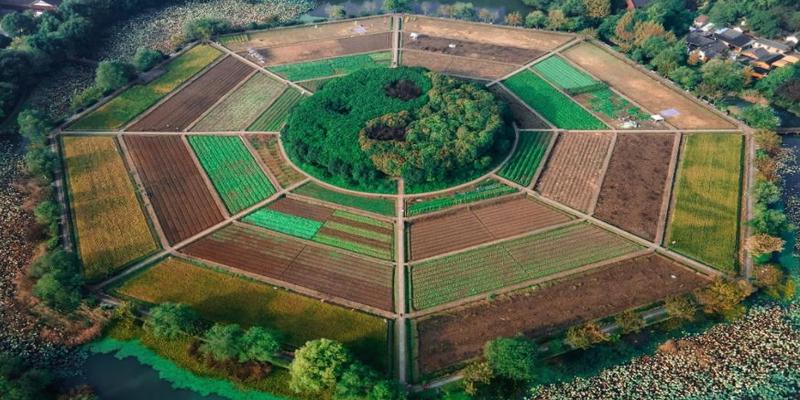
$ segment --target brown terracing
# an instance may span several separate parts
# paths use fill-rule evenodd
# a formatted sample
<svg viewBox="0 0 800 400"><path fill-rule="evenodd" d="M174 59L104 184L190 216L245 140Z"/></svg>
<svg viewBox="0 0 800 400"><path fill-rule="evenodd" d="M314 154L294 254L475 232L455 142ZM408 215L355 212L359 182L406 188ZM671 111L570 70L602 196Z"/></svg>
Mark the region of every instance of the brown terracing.
<svg viewBox="0 0 800 400"><path fill-rule="evenodd" d="M166 237L170 243L174 244L190 237L222 221L224 217L203 178L202 172L196 166L189 150L182 139L177 136L150 136L124 135L122 138L130 152L133 162Z"/></svg>
<svg viewBox="0 0 800 400"><path fill-rule="evenodd" d="M650 254L603 267L590 273L535 290L527 290L494 299L490 302L481 301L461 309L425 318L417 322L419 338L419 366L423 373L433 372L478 356L486 342L500 336L514 336L521 333L534 338L553 333L558 330L574 324L619 313L625 310L650 304L663 298L688 292L707 283L707 279L672 261L661 256Z"/></svg>

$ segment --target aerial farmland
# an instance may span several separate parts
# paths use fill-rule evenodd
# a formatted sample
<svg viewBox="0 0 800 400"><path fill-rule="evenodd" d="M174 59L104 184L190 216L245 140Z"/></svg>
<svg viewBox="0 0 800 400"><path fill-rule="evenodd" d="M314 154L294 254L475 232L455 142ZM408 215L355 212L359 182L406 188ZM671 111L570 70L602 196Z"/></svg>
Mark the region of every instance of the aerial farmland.
<svg viewBox="0 0 800 400"><path fill-rule="evenodd" d="M756 147L749 128L617 53L613 48L587 35L397 13L213 35L190 43L162 60L149 76L131 82L69 118L54 130L54 146L65 171L56 190L63 197L65 238L74 244L89 291L108 307L131 306L132 323L112 322L104 340L138 343L194 375L233 382L236 390L272 393L280 398L339 399L338 387L296 389L298 361L310 344L345 347L353 369L365 368L376 387L389 381L422 394L467 383L488 361L491 344L504 339L527 343L543 365L561 367L570 357L614 340L634 340L642 329L693 320L680 310L704 310L703 295L753 273L752 245L746 245L753 209L748 198ZM228 357L209 350L224 333L241 338L274 335L276 343L265 355ZM167 338L151 328L161 309L188 308L201 326Z"/></svg>

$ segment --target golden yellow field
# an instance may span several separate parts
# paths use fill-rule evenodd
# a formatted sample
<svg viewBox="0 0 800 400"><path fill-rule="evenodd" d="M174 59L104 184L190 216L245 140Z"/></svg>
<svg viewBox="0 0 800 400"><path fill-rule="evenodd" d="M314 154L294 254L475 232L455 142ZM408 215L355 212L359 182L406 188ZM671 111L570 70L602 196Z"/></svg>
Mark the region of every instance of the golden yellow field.
<svg viewBox="0 0 800 400"><path fill-rule="evenodd" d="M134 186L125 167L121 153L113 137L96 136L92 137L63 137L63 149L67 173L70 204L77 237L79 253L84 265L84 274L87 280L96 281L108 276L131 261L149 254L158 249L134 190Z"/></svg>

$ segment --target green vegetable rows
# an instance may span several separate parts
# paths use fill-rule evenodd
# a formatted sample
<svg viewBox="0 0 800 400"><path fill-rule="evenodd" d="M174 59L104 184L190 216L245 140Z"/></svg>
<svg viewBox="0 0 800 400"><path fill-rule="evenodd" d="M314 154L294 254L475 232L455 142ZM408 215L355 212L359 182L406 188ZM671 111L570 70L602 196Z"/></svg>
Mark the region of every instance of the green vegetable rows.
<svg viewBox="0 0 800 400"><path fill-rule="evenodd" d="M268 208L262 208L243 218L243 221L258 226L268 229L304 239L311 240L323 224L317 221L272 210Z"/></svg>
<svg viewBox="0 0 800 400"><path fill-rule="evenodd" d="M552 140L553 134L546 132L521 132L519 140L516 150L508 162L499 172L499 176L508 179L526 187L530 185L535 174L543 160L548 147Z"/></svg>
<svg viewBox="0 0 800 400"><path fill-rule="evenodd" d="M618 118L628 116L640 121L649 119L649 115L640 110L638 107L632 105L625 99L615 93L608 87L589 93L589 108L593 111L600 113L610 118Z"/></svg>
<svg viewBox="0 0 800 400"><path fill-rule="evenodd" d="M456 192L451 195L426 200L422 200L408 205L406 211L406 216L413 216L433 212L454 206L478 201L500 196L511 193L516 192L516 189L499 182L492 180L486 180L479 183L468 191L464 192Z"/></svg>
<svg viewBox="0 0 800 400"><path fill-rule="evenodd" d="M541 74L545 79L571 94L587 92L601 88L605 86L601 83L582 71L578 70L560 57L554 55L534 65L533 68Z"/></svg>
<svg viewBox="0 0 800 400"><path fill-rule="evenodd" d="M253 158L239 137L231 136L189 136L189 141L200 162L229 212L235 214L265 199L276 192L268 178Z"/></svg>
<svg viewBox="0 0 800 400"><path fill-rule="evenodd" d="M393 200L383 198L367 197L362 197L348 194L327 189L312 182L310 182L293 191L298 194L317 199L344 206L356 208L382 215L391 216L395 215L395 204Z"/></svg>
<svg viewBox="0 0 800 400"><path fill-rule="evenodd" d="M276 66L269 69L273 72L282 76L291 81L299 81L336 75L352 73L357 70L369 68L387 67L391 63L392 56L390 52L379 52L377 53L354 55L300 63Z"/></svg>
<svg viewBox="0 0 800 400"><path fill-rule="evenodd" d="M274 103L246 130L251 131L268 132L279 131L285 123L291 110L303 97L299 91L293 88L289 88L274 101Z"/></svg>
<svg viewBox="0 0 800 400"><path fill-rule="evenodd" d="M607 129L607 126L571 99L554 88L541 78L529 70L524 70L502 82L505 86L557 127L562 129L585 130L596 130Z"/></svg>
<svg viewBox="0 0 800 400"><path fill-rule="evenodd" d="M244 84L211 110L207 115L192 128L193 131L204 132L227 131L238 131L246 129L284 90L285 86L281 83L261 73L257 73Z"/></svg>
<svg viewBox="0 0 800 400"><path fill-rule="evenodd" d="M634 243L587 223L579 223L524 237L421 263L412 266L412 298L414 309L421 310L475 295L479 295L508 286L566 271L633 252L642 248Z"/></svg>

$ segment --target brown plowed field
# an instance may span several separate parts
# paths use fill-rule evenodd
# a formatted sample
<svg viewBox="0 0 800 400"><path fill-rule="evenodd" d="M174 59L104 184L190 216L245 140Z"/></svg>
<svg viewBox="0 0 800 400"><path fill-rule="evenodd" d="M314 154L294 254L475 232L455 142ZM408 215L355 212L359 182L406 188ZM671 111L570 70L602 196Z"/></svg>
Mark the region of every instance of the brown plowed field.
<svg viewBox="0 0 800 400"><path fill-rule="evenodd" d="M537 185L537 190L545 196L581 211L588 211L600 184L602 170L612 138L610 133L565 133L560 135Z"/></svg>
<svg viewBox="0 0 800 400"><path fill-rule="evenodd" d="M267 135L251 135L250 140L257 152L259 156L276 178L282 187L286 188L304 179L304 175L295 169L283 156L280 149L279 139L275 136Z"/></svg>
<svg viewBox="0 0 800 400"><path fill-rule="evenodd" d="M511 64L498 63L494 62L471 59L422 51L412 50L403 50L401 57L402 66L420 66L437 72L465 77L470 77L486 79L498 79L516 70L518 66Z"/></svg>
<svg viewBox="0 0 800 400"><path fill-rule="evenodd" d="M422 319L417 324L419 339L419 368L424 373L433 372L478 356L487 341L503 336L509 337L522 333L529 337L540 337L575 324L615 314L629 309L647 305L667 297L688 292L707 283L707 279L694 273L666 258L652 254L619 262L571 279L558 282L534 291L525 291L494 299L490 302L482 301L465 308Z"/></svg>
<svg viewBox="0 0 800 400"><path fill-rule="evenodd" d="M322 24L318 24L280 29L272 29L249 33L249 40L244 42L230 42L226 46L236 52L245 51L249 48L264 48L315 40L359 36L390 31L391 18L387 16L378 16L378 17Z"/></svg>
<svg viewBox="0 0 800 400"><path fill-rule="evenodd" d="M492 86L488 89L491 91L508 105L513 119L519 129L548 129L549 127L545 122L507 91L502 85L497 84Z"/></svg>
<svg viewBox="0 0 800 400"><path fill-rule="evenodd" d="M657 113L670 108L677 110L680 114L675 117L668 118L667 122L681 129L689 129L734 128L733 124L710 110L696 103L678 91L660 82L652 77L598 46L589 42L583 42L564 51L562 55L610 85L651 112Z"/></svg>
<svg viewBox="0 0 800 400"><path fill-rule="evenodd" d="M233 57L228 57L215 66L153 110L143 118L128 128L128 131L182 131L186 128L252 72L253 68Z"/></svg>
<svg viewBox="0 0 800 400"><path fill-rule="evenodd" d="M602 187L595 212L596 217L646 239L654 240L662 209L663 199L676 134L620 134L617 139Z"/></svg>
<svg viewBox="0 0 800 400"><path fill-rule="evenodd" d="M326 207L308 203L285 197L283 197L275 202L271 203L267 208L284 213L323 222L332 216L334 210Z"/></svg>
<svg viewBox="0 0 800 400"><path fill-rule="evenodd" d="M441 19L418 16L405 16L403 23L403 31L420 33L432 36L464 40L475 42L492 44L500 46L509 46L537 50L541 52L546 52L554 49L566 43L574 37L572 35L526 29L521 29L485 24L471 23L449 19Z"/></svg>
<svg viewBox="0 0 800 400"><path fill-rule="evenodd" d="M176 136L145 136L125 135L121 138L126 144L163 231L169 242L173 244L188 238L222 221L224 217L203 178L202 172L197 168L187 147L181 138Z"/></svg>
<svg viewBox="0 0 800 400"><path fill-rule="evenodd" d="M234 224L187 246L181 251L189 255L251 273L282 281L330 295L389 311L393 311L393 267L373 262L341 252L314 246L308 246L301 241L272 235L260 229Z"/></svg>
<svg viewBox="0 0 800 400"><path fill-rule="evenodd" d="M483 60L523 65L544 54L544 52L535 50L510 46L502 46L486 43L482 43L425 35L419 35L416 39L412 39L409 32L403 36L403 49L417 50L450 55L466 57ZM455 45L455 49L450 47L451 44Z"/></svg>
<svg viewBox="0 0 800 400"><path fill-rule="evenodd" d="M265 58L266 66L307 61L342 56L352 54L392 49L391 33L386 32L377 34L299 43L277 47L265 48L256 50ZM246 51L238 53L245 57L250 57Z"/></svg>
<svg viewBox="0 0 800 400"><path fill-rule="evenodd" d="M571 217L526 197L518 197L489 204L479 205L460 209L455 212L417 219L410 223L409 231L411 248L410 252L412 260L419 260L481 244L489 241L507 238L569 221Z"/></svg>

